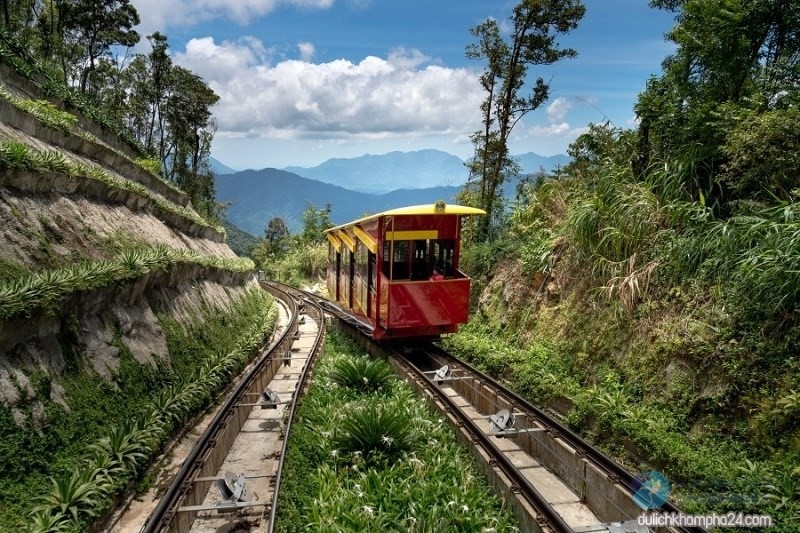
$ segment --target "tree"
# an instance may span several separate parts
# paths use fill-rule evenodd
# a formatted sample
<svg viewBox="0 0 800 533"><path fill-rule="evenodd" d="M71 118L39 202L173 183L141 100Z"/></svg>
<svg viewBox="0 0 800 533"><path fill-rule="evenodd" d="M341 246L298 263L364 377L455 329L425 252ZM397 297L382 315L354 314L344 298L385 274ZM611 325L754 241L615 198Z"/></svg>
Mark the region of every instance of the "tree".
<svg viewBox="0 0 800 533"><path fill-rule="evenodd" d="M486 60L487 66L479 81L488 95L481 106L483 130L475 133L472 138L475 145L475 155L469 164L471 182L479 181L478 194L481 207L487 211L487 216L479 221L478 238L487 240L493 217L498 208L497 191L508 176L519 171L509 154L508 141L513 129L523 116L541 106L549 97L549 85L541 76L535 80L528 96L521 95L531 66L552 64L564 58L576 57L577 52L570 48L560 48L556 42L557 35L566 33L575 28L586 11L580 0L523 0L513 8L509 42L501 36L499 26L494 20L488 20L474 27L471 32L479 41L466 47L467 58Z"/></svg>
<svg viewBox="0 0 800 533"><path fill-rule="evenodd" d="M87 92L90 76L96 69L98 59L107 53L111 46L118 45L130 47L138 43L140 38L138 33L132 28L141 22L138 13L129 0L74 0L70 2L62 2L63 10L61 15L64 19L64 25L68 38L72 39L81 48L81 58L79 87L81 92Z"/></svg>
<svg viewBox="0 0 800 533"><path fill-rule="evenodd" d="M676 52L665 60L663 75L649 81L635 108L640 119L638 159L642 162L638 172L644 172L651 160L680 160L688 170L684 187L695 195L700 191L718 206L736 197L735 189L715 178L728 163L726 146L729 132L739 126L740 109L760 114L772 110L785 110L797 104L800 81L800 3L796 0L652 0L651 6L677 12L677 24L666 36L677 45Z"/></svg>
<svg viewBox="0 0 800 533"><path fill-rule="evenodd" d="M290 234L289 230L284 220L280 217L274 217L269 222L265 230L265 237L267 252L269 254L279 255L285 251L286 242Z"/></svg>
<svg viewBox="0 0 800 533"><path fill-rule="evenodd" d="M309 202L307 209L302 213L303 227L303 231L301 237L302 242L306 244L318 243L324 241L324 231L333 227L330 217L332 206L329 202L324 208L317 208L314 204Z"/></svg>
<svg viewBox="0 0 800 533"><path fill-rule="evenodd" d="M191 198L195 206L207 215L216 216L214 178L208 163L214 127L210 109L220 98L198 75L175 65L171 71L170 93L166 101L165 116L170 135L166 143L163 160L164 164L167 169L167 177L180 186Z"/></svg>

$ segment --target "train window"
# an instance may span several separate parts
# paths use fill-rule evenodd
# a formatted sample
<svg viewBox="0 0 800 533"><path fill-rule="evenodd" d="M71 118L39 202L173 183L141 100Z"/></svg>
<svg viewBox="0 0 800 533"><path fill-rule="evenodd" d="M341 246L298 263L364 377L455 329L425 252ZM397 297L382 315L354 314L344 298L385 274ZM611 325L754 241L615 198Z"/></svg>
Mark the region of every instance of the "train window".
<svg viewBox="0 0 800 533"><path fill-rule="evenodd" d="M390 257L391 241L383 241L382 266L382 274L388 278L390 277L390 267L391 261Z"/></svg>
<svg viewBox="0 0 800 533"><path fill-rule="evenodd" d="M440 272L446 276L451 276L455 275L454 264L455 240L447 239L434 241L433 250L434 267Z"/></svg>
<svg viewBox="0 0 800 533"><path fill-rule="evenodd" d="M394 241L394 254L392 270L392 279L409 279L409 274L408 261L409 241Z"/></svg>
<svg viewBox="0 0 800 533"><path fill-rule="evenodd" d="M413 253L412 272L411 279L427 279L430 275L430 267L428 259L428 240L417 240L413 242Z"/></svg>
<svg viewBox="0 0 800 533"><path fill-rule="evenodd" d="M357 267L357 271L360 276L365 277L367 276L367 254L368 252L365 246L361 242L357 243L356 254L355 259Z"/></svg>

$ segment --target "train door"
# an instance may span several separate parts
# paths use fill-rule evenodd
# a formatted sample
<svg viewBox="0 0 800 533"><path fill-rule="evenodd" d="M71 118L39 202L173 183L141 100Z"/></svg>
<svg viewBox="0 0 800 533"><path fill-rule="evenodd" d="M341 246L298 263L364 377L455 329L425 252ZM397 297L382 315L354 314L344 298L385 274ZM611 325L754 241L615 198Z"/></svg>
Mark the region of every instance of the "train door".
<svg viewBox="0 0 800 533"><path fill-rule="evenodd" d="M434 267L446 277L454 276L456 275L455 264L455 241L450 239L442 239L434 242Z"/></svg>
<svg viewBox="0 0 800 533"><path fill-rule="evenodd" d="M428 258L428 242L425 240L415 240L413 243L413 257L411 265L411 280L422 280L427 279L431 275Z"/></svg>
<svg viewBox="0 0 800 533"><path fill-rule="evenodd" d="M373 307L373 303L376 296L376 285L377 273L376 260L377 262L376 254L368 251L368 257L367 266L368 264L367 277L368 282L366 313L368 317L372 317Z"/></svg>

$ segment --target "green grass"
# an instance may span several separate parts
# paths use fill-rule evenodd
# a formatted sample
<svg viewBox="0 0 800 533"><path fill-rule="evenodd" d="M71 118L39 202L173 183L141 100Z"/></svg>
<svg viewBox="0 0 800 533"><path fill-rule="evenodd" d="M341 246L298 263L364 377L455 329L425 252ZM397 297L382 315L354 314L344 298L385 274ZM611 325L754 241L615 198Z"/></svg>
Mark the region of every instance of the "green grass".
<svg viewBox="0 0 800 533"><path fill-rule="evenodd" d="M360 350L347 338L337 333L329 333L325 353L319 362L307 394L302 401L289 441L289 449L281 487L277 531L435 531L516 531L514 516L489 489L466 450L459 446L451 429L441 417L431 412L403 381L395 379L377 391L359 391L337 382L332 377L337 368L363 360Z"/></svg>
<svg viewBox="0 0 800 533"><path fill-rule="evenodd" d="M333 382L341 386L348 387L361 392L373 392L389 388L396 377L391 367L381 360L364 357L357 359L343 359L337 362L331 372L330 377Z"/></svg>

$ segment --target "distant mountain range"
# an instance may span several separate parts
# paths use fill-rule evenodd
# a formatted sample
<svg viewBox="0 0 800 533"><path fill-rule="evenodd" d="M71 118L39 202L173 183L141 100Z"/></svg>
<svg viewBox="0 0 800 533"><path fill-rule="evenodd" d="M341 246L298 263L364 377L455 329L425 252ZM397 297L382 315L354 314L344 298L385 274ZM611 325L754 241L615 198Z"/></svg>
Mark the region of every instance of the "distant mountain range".
<svg viewBox="0 0 800 533"><path fill-rule="evenodd" d="M381 155L367 155L346 159L338 158L328 160L318 166L310 168L293 166L283 169L301 176L362 192L383 193L401 186L409 188L423 188L441 186L460 186L465 182L468 174L463 161L456 156L442 151L430 149L411 152L402 152L396 151Z"/></svg>
<svg viewBox="0 0 800 533"><path fill-rule="evenodd" d="M232 174L218 175L216 179L217 200L230 203L226 213L227 219L236 226L254 235L261 236L269 220L275 217L282 217L292 233L302 230L302 214L311 203L321 208L328 204L332 206L331 218L334 223L340 224L370 213L375 213L399 206L432 203L441 198L450 204L460 187L440 187L421 189L400 189L379 195L360 192L306 178L279 169L263 169L259 171L248 170Z"/></svg>
<svg viewBox="0 0 800 533"><path fill-rule="evenodd" d="M319 208L331 203L333 222L339 224L368 214L406 205L432 203L440 199L450 203L466 181L467 169L458 157L438 150L423 150L415 152L394 152L378 156L370 155L349 159L332 159L314 168L290 167L284 170L270 168L237 172L212 158L212 167L216 174L217 200L230 203L226 216L231 223L255 236L261 236L269 220L275 217L282 217L292 233L302 230L302 214L311 202ZM549 172L569 161L568 157L563 155L547 157L529 153L516 156L525 174L534 174L542 170ZM513 198L517 183L504 183L504 194Z"/></svg>
<svg viewBox="0 0 800 533"><path fill-rule="evenodd" d="M377 193L384 193L395 189L399 186L407 188L423 188L449 186L461 186L467 181L468 171L464 161L454 155L438 150L429 149L410 152L392 152L381 155L367 155L346 159L331 159L315 167L305 167L291 166L284 169L300 176L362 192ZM542 169L546 172L552 172L556 167L565 165L569 160L568 156L561 154L547 157L531 152L513 156L519 163L522 169L522 174L538 173Z"/></svg>

